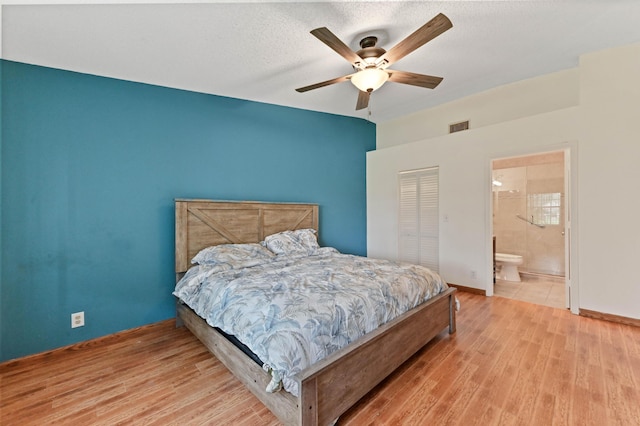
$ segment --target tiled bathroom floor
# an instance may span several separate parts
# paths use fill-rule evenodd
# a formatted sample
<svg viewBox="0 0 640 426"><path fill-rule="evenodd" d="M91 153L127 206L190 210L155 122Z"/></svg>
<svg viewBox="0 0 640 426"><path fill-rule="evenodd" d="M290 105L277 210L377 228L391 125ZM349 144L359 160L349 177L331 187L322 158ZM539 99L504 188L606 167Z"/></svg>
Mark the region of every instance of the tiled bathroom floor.
<svg viewBox="0 0 640 426"><path fill-rule="evenodd" d="M560 308L565 308L565 285L563 277L540 276L525 274L521 274L522 282L514 282L497 280L494 286L494 295L528 302L536 304Z"/></svg>

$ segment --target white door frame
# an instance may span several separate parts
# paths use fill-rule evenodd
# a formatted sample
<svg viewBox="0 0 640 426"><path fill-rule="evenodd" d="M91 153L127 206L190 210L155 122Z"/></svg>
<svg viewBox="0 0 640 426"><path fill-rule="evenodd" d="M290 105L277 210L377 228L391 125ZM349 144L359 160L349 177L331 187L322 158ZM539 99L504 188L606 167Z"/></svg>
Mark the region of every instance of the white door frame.
<svg viewBox="0 0 640 426"><path fill-rule="evenodd" d="M578 167L578 145L577 140L557 145L553 145L531 150L510 151L497 154L488 159L487 166L486 192L485 201L487 206L486 210L486 247L487 259L485 273L485 291L487 296L493 296L493 249L492 245L493 227L493 219L492 164L493 160L512 157L519 157L558 151L565 151L565 165L564 169L565 181L565 207L564 211L565 217L565 305L575 314L579 314L578 259L577 249L578 245L577 219L578 191L577 173Z"/></svg>

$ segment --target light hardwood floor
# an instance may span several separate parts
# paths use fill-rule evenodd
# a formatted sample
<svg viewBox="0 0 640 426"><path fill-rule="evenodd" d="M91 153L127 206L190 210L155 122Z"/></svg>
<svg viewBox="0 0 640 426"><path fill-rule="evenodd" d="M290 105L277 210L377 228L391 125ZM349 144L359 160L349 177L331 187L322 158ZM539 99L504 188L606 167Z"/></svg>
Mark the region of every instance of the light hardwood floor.
<svg viewBox="0 0 640 426"><path fill-rule="evenodd" d="M339 425L625 425L640 425L640 328L571 315L568 311L501 298L493 298L458 292L461 303L456 334L450 337L445 331L411 359L342 417ZM151 424L164 425L278 425L277 420L185 329L175 329L171 320L60 351L0 364L0 425L41 425L58 424L81 425Z"/></svg>

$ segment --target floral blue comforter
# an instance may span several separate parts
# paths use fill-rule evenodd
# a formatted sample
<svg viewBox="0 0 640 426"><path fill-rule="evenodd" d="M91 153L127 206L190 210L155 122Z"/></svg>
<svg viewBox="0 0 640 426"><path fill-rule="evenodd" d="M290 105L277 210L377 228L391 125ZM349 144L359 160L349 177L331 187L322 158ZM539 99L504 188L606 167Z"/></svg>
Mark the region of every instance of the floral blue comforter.
<svg viewBox="0 0 640 426"><path fill-rule="evenodd" d="M438 274L420 266L341 254L334 249L322 248L312 255L277 256L249 266L229 270L218 265L197 265L191 268L177 285L173 294L183 301L211 325L235 336L246 345L269 367L279 373L285 390L298 396L298 384L293 375L401 314L445 290L447 286Z"/></svg>

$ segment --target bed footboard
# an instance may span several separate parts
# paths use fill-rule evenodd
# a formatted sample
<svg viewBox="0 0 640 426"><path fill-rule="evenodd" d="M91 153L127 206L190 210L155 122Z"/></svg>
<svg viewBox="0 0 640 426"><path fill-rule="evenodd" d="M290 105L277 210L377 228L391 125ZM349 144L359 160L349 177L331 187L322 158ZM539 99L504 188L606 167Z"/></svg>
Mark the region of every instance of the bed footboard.
<svg viewBox="0 0 640 426"><path fill-rule="evenodd" d="M439 295L370 333L347 347L332 354L327 358L307 369L299 375L301 386L301 425L323 425L330 424L443 330L448 328L450 333L455 332L455 289L449 289Z"/></svg>
<svg viewBox="0 0 640 426"><path fill-rule="evenodd" d="M368 334L357 341L298 374L300 394L297 398L287 392L268 393L264 390L272 377L183 303L177 302L177 323L181 322L275 415L286 425L329 425L437 335L448 328L449 333L455 333L455 288L450 288L439 295Z"/></svg>

